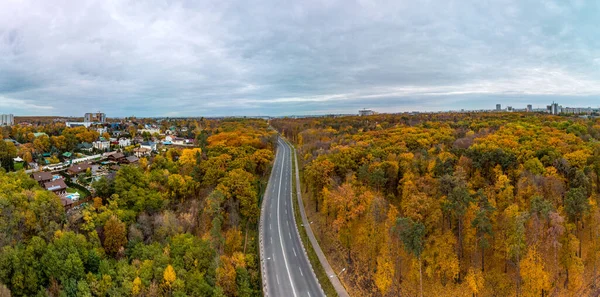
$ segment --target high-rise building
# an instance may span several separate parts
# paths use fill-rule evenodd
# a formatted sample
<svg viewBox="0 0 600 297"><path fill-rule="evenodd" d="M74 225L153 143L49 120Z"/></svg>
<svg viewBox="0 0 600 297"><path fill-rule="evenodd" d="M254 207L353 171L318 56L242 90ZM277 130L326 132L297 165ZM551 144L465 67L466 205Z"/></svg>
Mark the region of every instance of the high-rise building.
<svg viewBox="0 0 600 297"><path fill-rule="evenodd" d="M558 115L562 111L562 107L559 107L558 103L553 102L549 107L550 107L550 113L554 115Z"/></svg>
<svg viewBox="0 0 600 297"><path fill-rule="evenodd" d="M501 104L496 104L496 111L500 111L501 109Z"/></svg>
<svg viewBox="0 0 600 297"><path fill-rule="evenodd" d="M527 106L527 112L532 112L533 111L532 106L533 105L529 104Z"/></svg>
<svg viewBox="0 0 600 297"><path fill-rule="evenodd" d="M359 116L366 116L375 114L376 113L372 110L368 109L361 109L363 110L359 110Z"/></svg>
<svg viewBox="0 0 600 297"><path fill-rule="evenodd" d="M84 121L87 122L95 122L104 123L106 119L105 114L100 112L96 112L98 113L86 113L84 117Z"/></svg>
<svg viewBox="0 0 600 297"><path fill-rule="evenodd" d="M14 125L14 115L12 114L0 114L0 126L10 126Z"/></svg>

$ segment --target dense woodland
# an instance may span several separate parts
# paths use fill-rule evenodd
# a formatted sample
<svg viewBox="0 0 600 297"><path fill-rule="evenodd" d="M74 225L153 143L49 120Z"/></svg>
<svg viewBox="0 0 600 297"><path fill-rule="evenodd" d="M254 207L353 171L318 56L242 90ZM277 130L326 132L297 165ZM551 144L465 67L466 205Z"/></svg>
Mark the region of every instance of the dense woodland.
<svg viewBox="0 0 600 297"><path fill-rule="evenodd" d="M600 190L600 120L527 113L447 113L449 114L379 115L363 117L333 117L272 120L271 124L296 144L303 177L304 199L316 233L327 256L352 296L586 296L599 294L600 214L598 203Z"/></svg>
<svg viewBox="0 0 600 297"><path fill-rule="evenodd" d="M182 120L176 125L189 127L196 139L196 147L182 149L172 148L148 159L142 158L138 165L122 166L113 180L102 179L94 183L97 198L82 209L65 213L58 197L40 188L34 180L22 172L0 173L0 297L9 292L14 296L261 296L260 274L257 239L257 223L259 216L259 198L264 188L274 154L275 132L268 129L267 122L259 120ZM50 136L46 145L53 148L60 145L71 146L82 139L99 137L96 132L80 128L69 129L58 122L34 129L47 132ZM3 132L35 151L39 141L30 137L32 130L28 127L16 127Z"/></svg>

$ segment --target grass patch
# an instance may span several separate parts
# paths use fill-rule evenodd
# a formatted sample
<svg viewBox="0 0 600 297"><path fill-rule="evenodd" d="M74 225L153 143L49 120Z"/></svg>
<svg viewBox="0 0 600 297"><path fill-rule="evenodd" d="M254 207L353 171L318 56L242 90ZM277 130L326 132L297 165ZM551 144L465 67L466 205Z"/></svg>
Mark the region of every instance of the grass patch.
<svg viewBox="0 0 600 297"><path fill-rule="evenodd" d="M14 162L14 169L15 171L19 171L19 170L23 169L24 165L24 163L22 162Z"/></svg>
<svg viewBox="0 0 600 297"><path fill-rule="evenodd" d="M81 200L82 199L87 198L87 194L80 190L75 188L68 187L67 190L66 188L67 193L79 193L80 197L79 199Z"/></svg>
<svg viewBox="0 0 600 297"><path fill-rule="evenodd" d="M292 194L294 215L301 239L316 276L326 296L330 297L334 297L338 296L336 291L331 282L327 274L321 264L317 255L312 246L302 222L298 201L296 183L295 154L295 150L292 150L292 170L293 174L292 181Z"/></svg>

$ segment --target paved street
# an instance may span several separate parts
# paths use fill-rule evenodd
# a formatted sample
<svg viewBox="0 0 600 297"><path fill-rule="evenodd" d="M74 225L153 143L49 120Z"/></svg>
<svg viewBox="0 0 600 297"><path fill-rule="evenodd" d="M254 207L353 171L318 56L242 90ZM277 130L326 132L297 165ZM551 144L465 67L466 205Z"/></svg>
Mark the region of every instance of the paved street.
<svg viewBox="0 0 600 297"><path fill-rule="evenodd" d="M303 249L297 232L293 214L292 201L292 166L291 149L283 140L278 140L278 147L276 157L265 196L264 206L262 214L262 226L264 262L264 276L266 283L266 295L280 297L311 297L324 296Z"/></svg>

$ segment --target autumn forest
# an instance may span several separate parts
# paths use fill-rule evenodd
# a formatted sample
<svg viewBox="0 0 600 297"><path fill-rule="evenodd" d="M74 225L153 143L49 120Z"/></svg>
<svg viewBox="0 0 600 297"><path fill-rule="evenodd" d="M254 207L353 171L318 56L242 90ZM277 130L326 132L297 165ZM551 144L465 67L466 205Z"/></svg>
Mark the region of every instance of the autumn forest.
<svg viewBox="0 0 600 297"><path fill-rule="evenodd" d="M527 113L441 113L409 115L378 115L362 117L333 117L274 120L270 123L296 145L301 168L305 204L322 247L349 292L351 296L582 296L599 295L598 272L600 249L600 212L598 206L600 185L600 120Z"/></svg>
<svg viewBox="0 0 600 297"><path fill-rule="evenodd" d="M41 187L29 175L10 166L0 170L0 296L262 296L258 244L260 205L275 155L278 132L296 147L301 179L302 198L314 232L329 261L351 296L594 296L600 294L600 206L600 120L530 113L436 113L332 117L259 119L181 119L167 123L187 133L194 143L188 147L166 147L134 164L120 166L111 179L103 177L92 183L94 197L76 209L65 210L59 197ZM72 151L78 143L100 137L97 132L83 128L67 128L57 122L25 127L17 126L2 130L3 136L23 143L17 148L10 142L0 142L0 160L31 159L45 151ZM136 136L135 127L127 133ZM43 131L45 136L33 137Z"/></svg>

